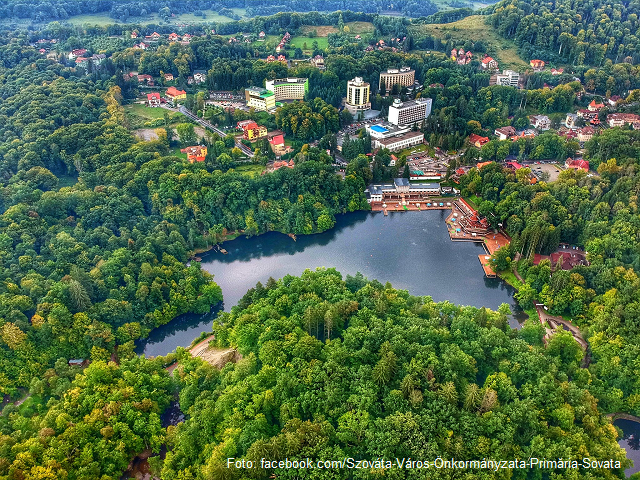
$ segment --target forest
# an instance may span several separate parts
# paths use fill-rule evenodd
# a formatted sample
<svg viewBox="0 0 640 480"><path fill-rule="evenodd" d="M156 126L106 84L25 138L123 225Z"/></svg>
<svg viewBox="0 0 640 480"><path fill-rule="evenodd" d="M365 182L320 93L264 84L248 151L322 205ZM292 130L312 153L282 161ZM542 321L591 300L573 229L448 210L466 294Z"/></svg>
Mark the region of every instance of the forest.
<svg viewBox="0 0 640 480"><path fill-rule="evenodd" d="M590 65L601 67L607 59L615 63L623 62L637 64L640 59L640 40L637 35L638 23L638 5L634 2L630 2L595 0L586 2L543 2L536 0L503 0L487 9L491 14L488 20L500 35L514 40L523 52L526 58L541 58L576 65Z"/></svg>
<svg viewBox="0 0 640 480"><path fill-rule="evenodd" d="M526 311L542 301L552 314L570 316L589 342L588 359L570 335L558 330L544 346L544 330L533 320L517 331L508 327L506 305L496 311L435 302L358 275L344 278L334 270L311 271L256 285L234 308L218 317L213 328L218 346L237 348L243 359L218 370L180 349L166 357L146 359L135 354L135 342L183 313L207 313L222 300L221 289L191 256L231 237L276 231L298 235L330 230L339 214L369 209L363 191L368 182L409 174L402 154L393 168L388 150L373 154L366 132L343 142L344 178L332 166L339 130L353 119L338 110L347 81L357 75L372 83L372 105L386 115L390 100L379 93L379 72L407 64L424 86L420 95L434 99L432 114L420 127L430 147L463 152L451 167L507 158L564 161L582 146L551 132L513 142L492 140L479 150L465 144L469 133L491 136L496 127L528 128L531 113L547 114L557 129L567 112L585 108L594 96L622 95L619 111L636 113L640 75L633 55L615 58L606 51L598 69L594 51L564 74L523 73L524 90L494 85L476 62L460 66L439 54L456 46L447 38L409 36L400 49L364 51L374 35L358 40L337 33L326 49L310 48L326 58L326 70L261 61L266 48L231 43L203 31L187 45L162 43L146 51L134 50L128 32L140 26L76 27L54 22L40 30L20 31L1 26L0 49L0 391L7 403L0 417L0 480L119 479L134 456L148 453L153 471L164 479L293 477L285 471L221 471L226 457L353 458L403 457L424 458L598 457L621 462L613 470L510 473L462 472L459 478L622 478L628 462L615 441L618 433L604 414L618 411L640 415L638 303L640 261L637 201L640 132L625 128L604 129L582 147L595 175L567 171L555 183L529 182L526 167L515 174L496 163L472 169L459 180L463 195L478 200L478 210L495 226L501 223L514 242L491 259L497 270L516 271L522 278L515 298ZM249 176L241 167L262 167L270 159L268 141L249 144L257 155L245 165L232 135L200 134L178 113L153 119L157 140L139 141L125 109L146 90L122 75L130 70L157 76L171 72L189 94L185 104L222 127L250 117L270 129L281 128L291 142L295 167ZM301 76L310 78L310 91L305 101L287 104L275 113L206 110L204 93L186 82L196 68L208 72L202 89L241 90L270 78ZM340 14L284 14L228 24L229 33L267 29L270 35L338 19ZM534 266L531 256L553 252L562 241L586 249L590 264L565 271L545 260ZM345 22L367 18L385 39L407 30L408 20L343 12ZM62 53L78 47L109 54L101 68L86 74ZM180 148L195 142L209 147L205 162L190 164L180 156ZM167 427L161 417L176 399L187 418L180 425ZM354 478L424 478L423 472L360 472ZM60 39L54 58L44 58L32 44L53 37ZM611 12L611 31L636 19L623 9ZM86 369L67 364L70 358L91 360ZM468 39L474 49L488 50L481 40ZM502 15L501 4L488 19L495 22ZM18 3L3 1L0 8L16 10ZM105 1L100 7L108 11L121 3ZM86 4L67 1L69 12ZM429 478L450 478L443 470ZM9 403L29 396L20 407ZM595 23L583 14L584 27ZM178 360L172 374L165 368Z"/></svg>

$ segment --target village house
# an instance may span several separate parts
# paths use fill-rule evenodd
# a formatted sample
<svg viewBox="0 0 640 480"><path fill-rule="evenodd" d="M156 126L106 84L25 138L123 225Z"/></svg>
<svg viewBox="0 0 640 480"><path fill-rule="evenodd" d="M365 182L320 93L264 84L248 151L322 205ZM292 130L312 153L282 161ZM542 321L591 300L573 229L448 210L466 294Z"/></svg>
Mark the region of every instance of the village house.
<svg viewBox="0 0 640 480"><path fill-rule="evenodd" d="M483 137L479 135L475 134L471 134L468 139L469 143L472 145L477 146L475 147L480 148L484 145L489 142L489 138L487 137Z"/></svg>
<svg viewBox="0 0 640 480"><path fill-rule="evenodd" d="M565 121L565 125L570 129L577 128L578 118L579 118L577 114L569 113L567 113Z"/></svg>
<svg viewBox="0 0 640 480"><path fill-rule="evenodd" d="M86 69L88 68L88 60L90 59L83 57L78 57L75 59L76 67L80 67Z"/></svg>
<svg viewBox="0 0 640 480"><path fill-rule="evenodd" d="M184 90L180 90L175 87L172 86L167 89L165 96L175 105L177 101L186 99L186 93Z"/></svg>
<svg viewBox="0 0 640 480"><path fill-rule="evenodd" d="M541 60L537 59L535 59L530 61L530 66L533 68L534 72L540 72L544 70L545 66L545 62Z"/></svg>
<svg viewBox="0 0 640 480"><path fill-rule="evenodd" d="M205 82L207 78L207 73L203 70L195 70L194 73L193 78L196 85L200 84Z"/></svg>
<svg viewBox="0 0 640 480"><path fill-rule="evenodd" d="M577 138L579 142L586 142L592 138L595 133L595 129L590 126L586 126L578 130L577 134Z"/></svg>
<svg viewBox="0 0 640 480"><path fill-rule="evenodd" d="M147 102L149 107L159 107L161 104L161 98L160 93L157 92L147 93Z"/></svg>
<svg viewBox="0 0 640 480"><path fill-rule="evenodd" d="M134 30L134 32L133 30L130 36L133 39L137 39L138 37L138 32Z"/></svg>
<svg viewBox="0 0 640 480"><path fill-rule="evenodd" d="M541 130L550 130L551 122L548 116L544 115L533 115L528 118L532 127Z"/></svg>
<svg viewBox="0 0 640 480"><path fill-rule="evenodd" d="M498 64L496 60L489 56L487 56L482 59L481 64L481 68L485 70L494 70L498 69Z"/></svg>
<svg viewBox="0 0 640 480"><path fill-rule="evenodd" d="M616 107L618 103L622 100L620 96L616 95L612 96L608 99L608 101L609 105L612 107Z"/></svg>
<svg viewBox="0 0 640 480"><path fill-rule="evenodd" d="M563 73L564 71L564 69L562 68L557 68L559 69L552 68L551 70L551 74L555 76L555 75L559 75Z"/></svg>
<svg viewBox="0 0 640 480"><path fill-rule="evenodd" d="M264 41L266 37L266 35L264 31L261 31L258 35L259 42L260 41Z"/></svg>
<svg viewBox="0 0 640 480"><path fill-rule="evenodd" d="M627 113L615 113L607 115L607 122L611 128L624 126L626 124L632 124L635 122L640 122L640 116L635 114Z"/></svg>
<svg viewBox="0 0 640 480"><path fill-rule="evenodd" d="M207 147L203 145L196 146L192 146L181 149L181 153L187 153L187 158L190 163L200 162L204 162L207 154Z"/></svg>
<svg viewBox="0 0 640 480"><path fill-rule="evenodd" d="M73 60L77 58L77 57L81 57L85 55L87 52L87 50L83 48L81 49L75 49L70 52L68 56L69 60Z"/></svg>
<svg viewBox="0 0 640 480"><path fill-rule="evenodd" d="M246 123L243 122L242 126L238 126L243 130L243 138L252 142L257 140L260 138L266 137L268 132L266 127L259 125L253 121Z"/></svg>
<svg viewBox="0 0 640 480"><path fill-rule="evenodd" d="M590 171L589 170L589 162L582 159L577 159L567 158L566 162L565 163L565 168L570 169L582 170L586 172Z"/></svg>
<svg viewBox="0 0 640 480"><path fill-rule="evenodd" d="M592 100L588 106L588 110L592 112L597 112L603 108L604 108L604 104L600 103L597 103L595 99L593 100Z"/></svg>
<svg viewBox="0 0 640 480"><path fill-rule="evenodd" d="M171 73L166 73L165 72L164 77L165 82L170 82L174 80L174 75Z"/></svg>
<svg viewBox="0 0 640 480"><path fill-rule="evenodd" d="M159 33L155 32L154 31L151 35L145 36L145 39L153 41L157 41L162 37Z"/></svg>
<svg viewBox="0 0 640 480"><path fill-rule="evenodd" d="M147 74L141 74L143 75L138 75L138 83L146 83L147 86L154 86L154 80L152 76Z"/></svg>
<svg viewBox="0 0 640 480"><path fill-rule="evenodd" d="M494 134L494 135L498 136L499 140L505 140L515 135L516 132L514 127L510 126L504 126L506 127L502 127L495 129Z"/></svg>
<svg viewBox="0 0 640 480"><path fill-rule="evenodd" d="M170 35L169 33L168 39L170 42L174 42L178 40L179 38L179 36L175 33L171 33Z"/></svg>
<svg viewBox="0 0 640 480"><path fill-rule="evenodd" d="M143 42L141 42L139 43L134 45L133 48L134 49L146 50L148 47L148 45Z"/></svg>

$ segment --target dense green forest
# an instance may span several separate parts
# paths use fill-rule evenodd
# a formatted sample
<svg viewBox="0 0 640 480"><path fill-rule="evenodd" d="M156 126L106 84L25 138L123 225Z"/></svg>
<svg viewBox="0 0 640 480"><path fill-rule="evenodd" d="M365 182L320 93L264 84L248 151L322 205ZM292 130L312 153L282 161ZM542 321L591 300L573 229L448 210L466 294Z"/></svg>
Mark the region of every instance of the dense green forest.
<svg viewBox="0 0 640 480"><path fill-rule="evenodd" d="M546 60L555 60L569 64L602 66L607 59L615 63L624 62L637 64L640 59L640 40L637 34L639 7L637 2L607 1L602 0L567 2L543 2L536 0L504 0L487 9L491 13L489 23L503 36L514 40L528 58L538 58L542 57Z"/></svg>
<svg viewBox="0 0 640 480"><path fill-rule="evenodd" d="M434 459L438 457L465 460L482 458L581 457L596 455L624 462L624 452L617 446L613 429L597 410L596 400L588 391L590 375L579 367L583 352L568 333L554 334L547 349L542 348L542 327L534 321L517 332L508 328L503 308L498 312L433 302L430 297L412 297L408 293L359 276L343 278L336 270L321 270L256 286L213 326L218 344L235 346L244 358L236 364L228 364L220 372L189 359L176 379L181 384L180 405L190 418L171 432L167 440L171 447L162 469L162 480L178 478L268 478L272 471L260 469L260 458L319 459ZM451 470L371 469L349 471L353 478L451 478ZM278 469L272 472L279 478L345 478L345 470L309 471ZM533 478L523 471L496 473L461 469L456 478ZM621 469L580 471L580 478L620 478ZM227 469L228 456L256 461L258 468L242 470ZM560 469L535 473L541 478L576 478L574 474Z"/></svg>

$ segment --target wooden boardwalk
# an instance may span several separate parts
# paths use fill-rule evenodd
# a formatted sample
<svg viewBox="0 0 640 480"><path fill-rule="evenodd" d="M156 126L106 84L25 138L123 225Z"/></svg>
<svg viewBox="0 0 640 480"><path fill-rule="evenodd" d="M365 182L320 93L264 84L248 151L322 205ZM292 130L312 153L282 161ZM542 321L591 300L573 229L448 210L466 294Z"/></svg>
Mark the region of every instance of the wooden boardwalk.
<svg viewBox="0 0 640 480"><path fill-rule="evenodd" d="M490 255L484 254L480 254L482 255L478 255L479 260L483 268L486 277L491 278L496 278L497 276L496 272L493 270L489 264Z"/></svg>

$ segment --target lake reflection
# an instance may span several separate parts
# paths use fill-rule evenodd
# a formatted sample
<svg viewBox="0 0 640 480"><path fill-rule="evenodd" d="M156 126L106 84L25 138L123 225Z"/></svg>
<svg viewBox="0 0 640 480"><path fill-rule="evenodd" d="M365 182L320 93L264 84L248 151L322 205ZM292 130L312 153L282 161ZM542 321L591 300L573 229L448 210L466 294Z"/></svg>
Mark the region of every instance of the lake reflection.
<svg viewBox="0 0 640 480"><path fill-rule="evenodd" d="M209 252L203 256L202 268L215 275L214 280L221 286L224 298L224 310L229 310L251 288L258 282L265 284L270 276L277 280L288 274L299 275L305 270L319 267L336 268L345 276L360 272L367 278L391 283L395 288L407 290L413 295L429 295L436 301L448 300L452 303L497 309L501 303L508 303L514 311L519 310L513 297L514 289L499 279L486 278L477 256L485 251L480 243L450 241L445 221L449 212L444 209L420 212L391 212L386 218L382 213L360 212L337 216L335 228L324 233L298 237L296 241L285 235L273 232L250 238L241 237L225 243L224 248L230 253ZM149 355L167 354L179 345L186 346L202 331L211 325L214 316L198 318L187 317L170 323L153 332L145 342L140 342L137 351ZM523 317L517 315L508 320L515 328Z"/></svg>

